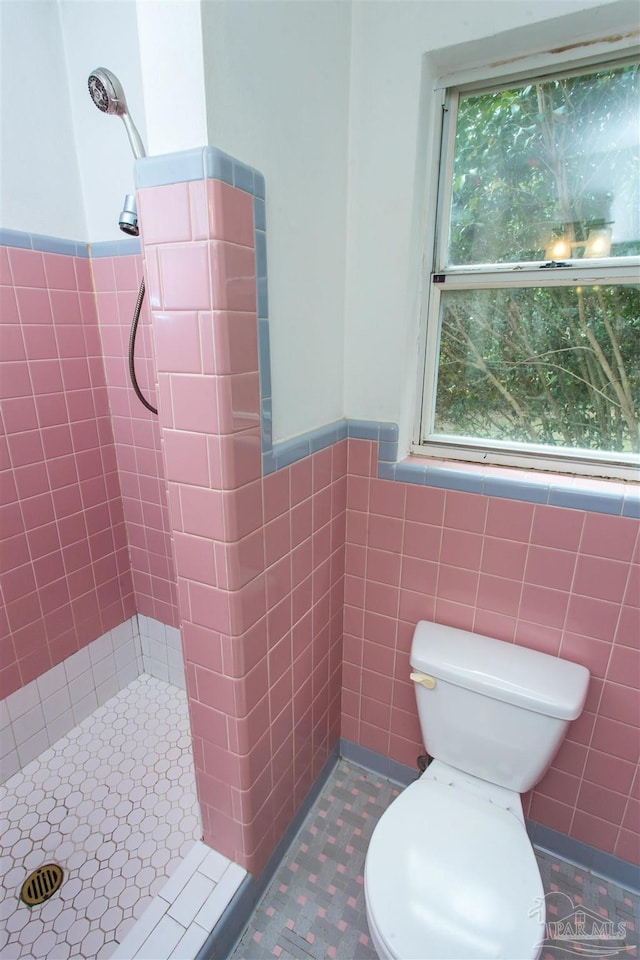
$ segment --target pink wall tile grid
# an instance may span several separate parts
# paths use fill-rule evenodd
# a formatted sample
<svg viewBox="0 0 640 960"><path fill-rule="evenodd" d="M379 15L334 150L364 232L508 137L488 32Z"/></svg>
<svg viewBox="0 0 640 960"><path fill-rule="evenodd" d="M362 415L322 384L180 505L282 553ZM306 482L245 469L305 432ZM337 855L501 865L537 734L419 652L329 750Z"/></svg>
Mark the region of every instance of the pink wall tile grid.
<svg viewBox="0 0 640 960"><path fill-rule="evenodd" d="M409 649L416 620L432 619L585 663L592 675L588 701L544 779L525 801L525 812L535 820L629 860L637 859L640 557L637 520L378 480L376 443L344 440L272 474L262 477L252 197L226 184L209 181L139 191L148 295L140 324L135 363L142 390L160 411L157 419L138 403L127 381L127 341L143 263L137 256L85 260L10 248L0 258L2 327L3 601L0 623L4 691L18 688L136 611L181 629L199 795L206 841L254 873L261 870L340 736L411 766L423 750L409 670Z"/></svg>
<svg viewBox="0 0 640 960"><path fill-rule="evenodd" d="M1 563L3 603L0 620L2 697L10 694L135 613L126 537L96 313L88 260L18 248L3 248L1 282L2 352L0 382L2 397L2 540Z"/></svg>
<svg viewBox="0 0 640 960"><path fill-rule="evenodd" d="M637 520L380 480L376 477L377 451L374 442L350 439L348 457L347 524L345 579L343 737L411 766L423 747L409 676L409 654L414 624L420 619L433 620L536 649L587 665L593 675L584 715L570 727L567 738L544 779L525 800L525 813L539 822L626 859L638 860L638 824L633 799L640 788L638 768L640 662L639 549Z"/></svg>
<svg viewBox="0 0 640 960"><path fill-rule="evenodd" d="M178 626L177 591L169 525L166 482L161 452L158 417L146 409L135 395L130 382L128 366L128 348L132 318L142 274L141 256L131 255L93 259L92 268L115 450L129 550L136 611L170 626ZM153 407L157 407L157 396L153 337L148 293L144 300L137 332L135 351L135 370L142 393Z"/></svg>

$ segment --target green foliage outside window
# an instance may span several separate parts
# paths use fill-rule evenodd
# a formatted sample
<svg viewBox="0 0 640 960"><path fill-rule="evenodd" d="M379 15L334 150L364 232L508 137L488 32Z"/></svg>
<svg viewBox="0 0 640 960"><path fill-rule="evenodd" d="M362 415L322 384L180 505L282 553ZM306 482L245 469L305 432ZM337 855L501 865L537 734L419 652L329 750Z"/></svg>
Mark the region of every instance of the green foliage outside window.
<svg viewBox="0 0 640 960"><path fill-rule="evenodd" d="M619 258L640 255L640 174L638 132L638 66L630 65L579 76L527 84L511 90L459 97L453 169L447 264L459 266L519 264L562 259L577 264L595 257ZM640 451L640 286L620 283L555 286L548 276L540 286L498 288L500 280L484 289L442 290L435 430L442 434L627 453Z"/></svg>

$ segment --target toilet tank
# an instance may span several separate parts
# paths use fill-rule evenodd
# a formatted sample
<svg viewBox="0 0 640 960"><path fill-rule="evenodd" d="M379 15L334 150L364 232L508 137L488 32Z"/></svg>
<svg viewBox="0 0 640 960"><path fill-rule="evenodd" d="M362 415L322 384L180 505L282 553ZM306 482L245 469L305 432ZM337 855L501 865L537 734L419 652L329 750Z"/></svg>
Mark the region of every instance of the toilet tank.
<svg viewBox="0 0 640 960"><path fill-rule="evenodd" d="M583 709L589 681L589 671L583 666L507 642L434 623L420 621L415 628L410 657L424 743L429 755L472 775L520 793L527 791L540 780L548 768L563 738L570 721L578 717Z"/></svg>

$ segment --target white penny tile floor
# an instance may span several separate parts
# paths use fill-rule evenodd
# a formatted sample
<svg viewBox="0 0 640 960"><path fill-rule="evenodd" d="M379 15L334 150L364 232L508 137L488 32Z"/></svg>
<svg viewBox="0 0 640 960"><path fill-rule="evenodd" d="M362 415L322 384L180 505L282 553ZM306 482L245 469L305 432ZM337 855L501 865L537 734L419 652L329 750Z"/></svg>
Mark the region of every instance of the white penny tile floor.
<svg viewBox="0 0 640 960"><path fill-rule="evenodd" d="M92 960L111 957L134 926L202 835L196 797L186 697L184 692L156 678L143 674L0 787L0 956L5 960L24 957ZM64 884L46 903L31 908L19 900L20 887L33 869L52 861L64 868Z"/></svg>

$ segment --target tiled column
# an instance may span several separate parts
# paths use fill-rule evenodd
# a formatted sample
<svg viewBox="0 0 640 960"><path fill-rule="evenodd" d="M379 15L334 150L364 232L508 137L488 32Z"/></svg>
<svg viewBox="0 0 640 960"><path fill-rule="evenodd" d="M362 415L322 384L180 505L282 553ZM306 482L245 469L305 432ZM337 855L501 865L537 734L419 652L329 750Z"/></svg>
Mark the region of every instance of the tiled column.
<svg viewBox="0 0 640 960"><path fill-rule="evenodd" d="M268 734L269 720L260 709L267 691L267 676L251 674L251 666L266 653L264 556L253 202L252 194L216 180L207 179L140 190L140 210L156 350L159 397L158 403L173 537L197 779L206 842L253 871L263 861L258 848L271 843L270 810L263 810L271 790L270 757L258 735Z"/></svg>

